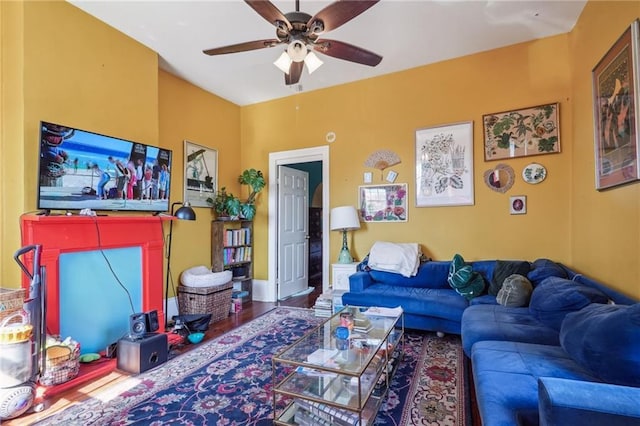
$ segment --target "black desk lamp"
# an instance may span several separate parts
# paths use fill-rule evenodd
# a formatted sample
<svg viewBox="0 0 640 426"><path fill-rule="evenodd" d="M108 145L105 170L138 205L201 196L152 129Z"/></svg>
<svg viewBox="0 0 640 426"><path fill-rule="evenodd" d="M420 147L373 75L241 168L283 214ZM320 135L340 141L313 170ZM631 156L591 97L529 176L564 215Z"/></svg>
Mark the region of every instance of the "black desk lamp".
<svg viewBox="0 0 640 426"><path fill-rule="evenodd" d="M174 202L171 207L171 215L180 220L196 220L196 213L191 207L189 202ZM171 253L172 235L173 220L170 220L170 226L167 253L166 281L165 290L165 298L164 321L165 332L166 331L168 319L168 299L169 283L171 271L170 266ZM174 211L176 205L183 205L176 211Z"/></svg>

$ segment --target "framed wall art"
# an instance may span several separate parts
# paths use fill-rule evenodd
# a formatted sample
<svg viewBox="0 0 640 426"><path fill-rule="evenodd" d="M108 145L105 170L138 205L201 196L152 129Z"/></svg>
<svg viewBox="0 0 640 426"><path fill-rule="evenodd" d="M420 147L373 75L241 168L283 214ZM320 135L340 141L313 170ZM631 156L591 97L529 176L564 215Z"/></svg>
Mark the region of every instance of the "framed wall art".
<svg viewBox="0 0 640 426"><path fill-rule="evenodd" d="M198 145L189 141L184 140L184 158L185 166L184 171L185 175L184 180L184 202L190 202L192 207L211 207L206 201L208 197L214 198L217 190L217 169L218 161L217 150Z"/></svg>
<svg viewBox="0 0 640 426"><path fill-rule="evenodd" d="M418 129L416 134L416 207L453 206L474 205L473 156L473 121Z"/></svg>
<svg viewBox="0 0 640 426"><path fill-rule="evenodd" d="M407 183L400 183L389 185L365 185L359 187L359 212L361 220L365 222L406 222L408 210L407 207Z"/></svg>
<svg viewBox="0 0 640 426"><path fill-rule="evenodd" d="M527 211L526 196L522 195L514 196L510 197L510 214L515 215L526 214Z"/></svg>
<svg viewBox="0 0 640 426"><path fill-rule="evenodd" d="M636 20L614 44L594 68L592 72L594 100L594 131L596 182L596 188L600 190L640 180L639 164L640 160L638 135L640 120L639 103L640 79L638 75L639 53L640 21Z"/></svg>
<svg viewBox="0 0 640 426"><path fill-rule="evenodd" d="M559 120L559 103L554 103L515 110L483 115L484 153L486 161L554 153L560 153Z"/></svg>

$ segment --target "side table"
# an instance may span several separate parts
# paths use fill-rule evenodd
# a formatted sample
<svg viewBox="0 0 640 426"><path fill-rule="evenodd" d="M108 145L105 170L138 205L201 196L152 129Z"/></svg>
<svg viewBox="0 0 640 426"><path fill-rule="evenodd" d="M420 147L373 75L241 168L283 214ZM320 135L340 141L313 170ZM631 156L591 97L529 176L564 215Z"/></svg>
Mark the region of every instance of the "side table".
<svg viewBox="0 0 640 426"><path fill-rule="evenodd" d="M356 272L356 269L359 262L353 262L345 264L336 263L332 264L332 286L333 290L349 290L349 277Z"/></svg>

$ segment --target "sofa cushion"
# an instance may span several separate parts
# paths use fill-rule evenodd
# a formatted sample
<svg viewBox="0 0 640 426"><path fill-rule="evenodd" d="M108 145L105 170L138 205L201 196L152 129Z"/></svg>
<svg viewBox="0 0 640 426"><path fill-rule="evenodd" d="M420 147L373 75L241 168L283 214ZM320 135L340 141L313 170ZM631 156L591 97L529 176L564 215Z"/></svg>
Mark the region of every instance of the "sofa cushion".
<svg viewBox="0 0 640 426"><path fill-rule="evenodd" d="M528 306L533 288L529 280L524 275L514 274L506 278L496 297L497 302L503 306L514 307L519 307Z"/></svg>
<svg viewBox="0 0 640 426"><path fill-rule="evenodd" d="M593 304L577 312L568 314L562 324L560 335L560 342L565 351L578 363L592 372L603 381L626 386L640 386L640 304L630 305L613 305Z"/></svg>
<svg viewBox="0 0 640 426"><path fill-rule="evenodd" d="M533 317L527 307L506 307L495 304L470 305L463 313L461 323L461 334L463 348L466 354L470 355L472 346L478 341L509 341L559 346L559 332L545 325Z"/></svg>
<svg viewBox="0 0 640 426"><path fill-rule="evenodd" d="M471 265L466 265L461 255L456 254L451 263L448 276L448 283L459 294L470 300L477 296L479 296L484 290L485 285L484 280L480 274L473 271Z"/></svg>
<svg viewBox="0 0 640 426"><path fill-rule="evenodd" d="M502 286L505 279L513 274L517 274L527 276L531 268L530 262L524 261L513 261L497 260L491 281L489 285L488 294L496 296Z"/></svg>
<svg viewBox="0 0 640 426"><path fill-rule="evenodd" d="M534 287L547 278L553 276L561 278L568 278L567 272L559 264L548 259L537 259L532 264L532 269L527 275L527 277L531 282Z"/></svg>
<svg viewBox="0 0 640 426"><path fill-rule="evenodd" d="M483 276L485 283L489 283L493 277L493 273L495 269L496 261L494 260L475 260L477 261L467 262L467 264L471 266L473 270Z"/></svg>
<svg viewBox="0 0 640 426"><path fill-rule="evenodd" d="M538 424L538 377L556 377L576 380L597 381L588 371L573 361L561 347L517 342L482 341L473 345L471 356L478 408L484 425L509 425Z"/></svg>
<svg viewBox="0 0 640 426"><path fill-rule="evenodd" d="M497 304L496 297L485 293L486 294L476 297L469 301L470 306L471 305L495 305Z"/></svg>
<svg viewBox="0 0 640 426"><path fill-rule="evenodd" d="M444 289L434 289L410 287L400 287L393 285L376 283L371 285L363 292L347 292L342 297L343 303L358 306L376 306L393 307L402 306L405 313L442 318L459 322L465 309L468 305L467 300L448 287Z"/></svg>
<svg viewBox="0 0 640 426"><path fill-rule="evenodd" d="M416 276L412 277L404 277L400 274L382 271L372 270L369 271L372 281L392 285L406 287L429 288L449 288L447 279L450 263L449 261L430 261L420 265Z"/></svg>
<svg viewBox="0 0 640 426"><path fill-rule="evenodd" d="M577 311L592 303L607 303L608 299L606 295L597 289L565 279L552 276L546 279L534 288L529 305L529 309L533 316L546 325L559 331L563 320L568 313Z"/></svg>

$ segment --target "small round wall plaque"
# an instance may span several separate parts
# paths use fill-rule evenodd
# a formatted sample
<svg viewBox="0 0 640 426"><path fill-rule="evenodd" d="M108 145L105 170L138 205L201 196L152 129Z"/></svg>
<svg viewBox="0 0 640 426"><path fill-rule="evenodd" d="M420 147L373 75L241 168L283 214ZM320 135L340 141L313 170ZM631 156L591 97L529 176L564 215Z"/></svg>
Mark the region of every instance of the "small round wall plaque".
<svg viewBox="0 0 640 426"><path fill-rule="evenodd" d="M547 172L546 168L539 164L535 163L531 163L524 168L522 174L524 181L530 184L537 184L541 182L546 178Z"/></svg>

